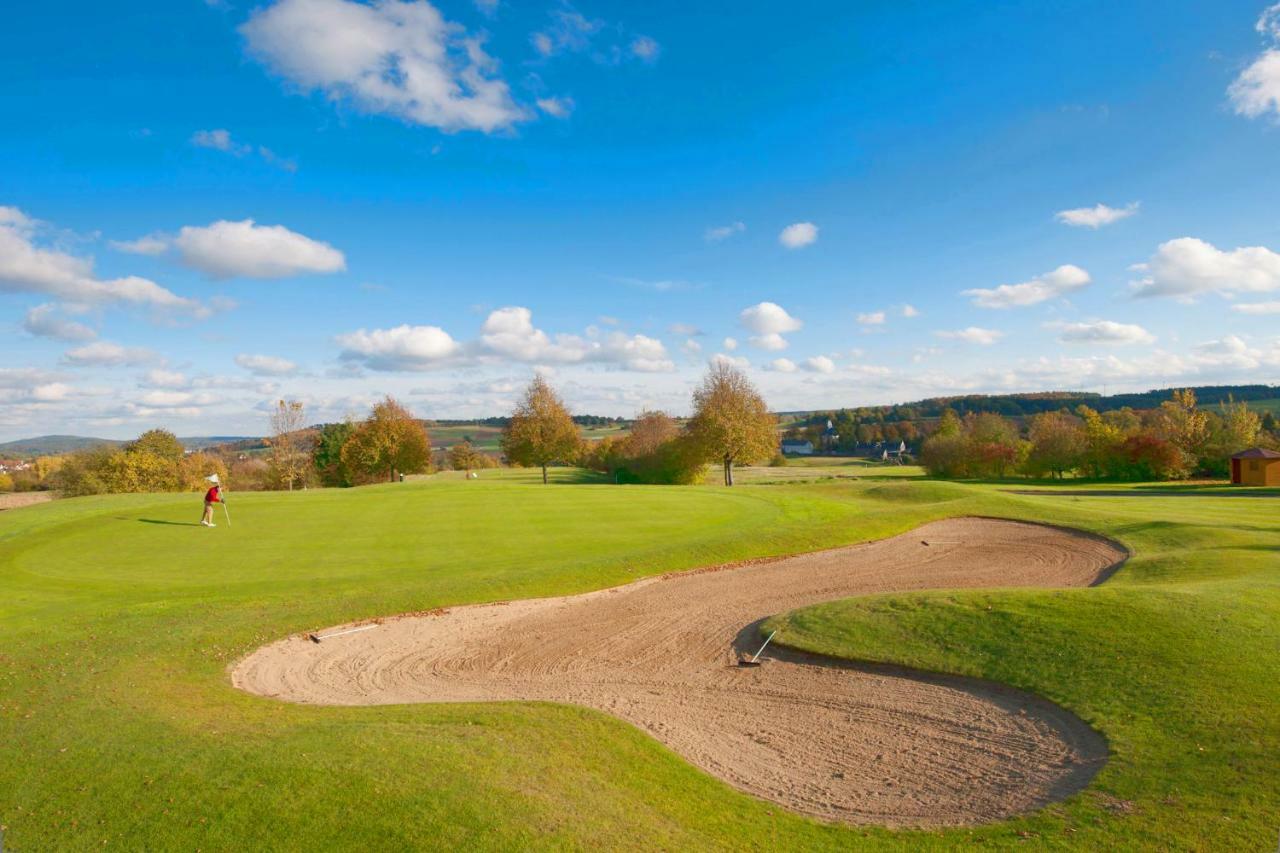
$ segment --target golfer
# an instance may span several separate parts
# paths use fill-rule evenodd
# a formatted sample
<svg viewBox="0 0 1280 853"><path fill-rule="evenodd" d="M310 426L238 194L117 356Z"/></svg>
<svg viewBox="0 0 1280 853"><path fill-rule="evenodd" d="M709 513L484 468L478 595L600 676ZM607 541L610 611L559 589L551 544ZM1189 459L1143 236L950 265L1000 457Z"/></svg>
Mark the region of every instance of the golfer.
<svg viewBox="0 0 1280 853"><path fill-rule="evenodd" d="M213 484L206 493L204 503L204 511L201 525L208 527L217 527L212 519L215 505L221 502L220 485L217 475L213 475L207 479Z"/></svg>

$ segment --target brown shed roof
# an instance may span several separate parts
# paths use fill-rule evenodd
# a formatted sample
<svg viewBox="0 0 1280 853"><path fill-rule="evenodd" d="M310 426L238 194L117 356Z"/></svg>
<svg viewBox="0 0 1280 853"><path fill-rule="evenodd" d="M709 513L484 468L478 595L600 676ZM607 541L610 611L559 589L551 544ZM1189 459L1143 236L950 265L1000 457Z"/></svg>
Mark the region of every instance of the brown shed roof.
<svg viewBox="0 0 1280 853"><path fill-rule="evenodd" d="M1262 448L1255 447L1235 454L1230 458L1235 459L1280 459L1280 452Z"/></svg>

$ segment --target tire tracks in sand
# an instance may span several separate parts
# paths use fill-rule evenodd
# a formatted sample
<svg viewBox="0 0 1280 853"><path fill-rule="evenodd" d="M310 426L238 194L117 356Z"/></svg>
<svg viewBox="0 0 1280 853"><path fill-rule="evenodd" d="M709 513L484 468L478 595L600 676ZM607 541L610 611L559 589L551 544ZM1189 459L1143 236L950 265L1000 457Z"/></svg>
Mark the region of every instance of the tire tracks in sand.
<svg viewBox="0 0 1280 853"><path fill-rule="evenodd" d="M644 579L624 586L572 596L463 607L381 620L380 628L313 643L302 634L264 646L232 666L232 682L244 691L292 702L337 705L533 700L578 704L610 713L643 729L702 769L746 792L811 816L839 822L896 826L944 826L993 821L1029 811L1082 790L1106 761L1108 750L1104 738L1067 709L1023 691L974 679L839 661L771 647L759 668L739 668L736 661L758 642L757 628L763 618L798 607L858 595L930 589L994 587L1081 587L1101 582L1128 557L1124 548L1101 537L1050 526L982 518L936 521L894 538L814 553Z"/></svg>

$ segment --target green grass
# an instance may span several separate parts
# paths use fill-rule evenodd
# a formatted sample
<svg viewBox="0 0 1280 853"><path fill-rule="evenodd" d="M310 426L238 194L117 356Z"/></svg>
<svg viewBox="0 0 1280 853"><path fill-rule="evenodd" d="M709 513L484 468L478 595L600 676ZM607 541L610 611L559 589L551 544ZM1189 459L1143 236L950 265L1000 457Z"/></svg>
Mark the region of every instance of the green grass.
<svg viewBox="0 0 1280 853"><path fill-rule="evenodd" d="M1271 849L1280 802L1280 693L1274 671L1280 644L1280 523L1274 501L1231 498L1016 496L993 486L934 482L892 475L720 488L613 487L569 469L554 469L557 483L543 488L532 471L481 472L478 482L447 476L354 490L232 495L233 527L196 528L199 506L192 496L122 496L74 499L0 514L0 815L7 849L167 849L636 848L941 848L959 845L1022 846L1028 841L1084 849ZM833 603L778 617L784 642L858 659L888 660L1001 680L1052 698L1081 714L1109 737L1115 756L1087 792L1032 816L990 826L934 833L823 825L736 793L623 722L586 709L535 703L337 708L292 706L240 693L228 685L227 665L265 640L362 617L462 603L584 591L659 572L753 556L796 552L890 535L934 518L965 514L1000 515L1075 525L1115 536L1136 552L1126 568L1099 590L910 594Z"/></svg>

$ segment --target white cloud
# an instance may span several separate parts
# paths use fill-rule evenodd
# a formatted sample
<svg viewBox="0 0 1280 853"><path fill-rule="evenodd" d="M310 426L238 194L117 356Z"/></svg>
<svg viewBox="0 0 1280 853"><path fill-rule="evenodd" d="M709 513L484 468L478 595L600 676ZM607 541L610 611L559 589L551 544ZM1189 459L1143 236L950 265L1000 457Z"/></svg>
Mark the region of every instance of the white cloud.
<svg viewBox="0 0 1280 853"><path fill-rule="evenodd" d="M407 121L448 131L471 130L490 132L506 129L530 116L512 100L507 83L497 75L497 63L484 52L480 38L468 35L462 26L448 21L426 0L384 0L373 5L345 0L280 0L254 12L240 29L252 54L303 91L321 90L330 100L347 100L365 112L391 115Z"/></svg>
<svg viewBox="0 0 1280 853"><path fill-rule="evenodd" d="M71 342L81 342L95 339L98 335L94 330L80 323L68 320L57 316L58 306L54 304L44 304L30 309L25 316L23 327L30 335Z"/></svg>
<svg viewBox="0 0 1280 853"><path fill-rule="evenodd" d="M704 335L703 331L697 326L690 324L677 322L669 325L668 330L671 334L686 337L694 337Z"/></svg>
<svg viewBox="0 0 1280 853"><path fill-rule="evenodd" d="M961 330L951 331L935 331L936 336L946 339L951 339L979 345L990 345L995 343L1004 336L1004 332L971 326Z"/></svg>
<svg viewBox="0 0 1280 853"><path fill-rule="evenodd" d="M812 244L817 241L819 229L816 225L810 222L797 222L783 228L779 235L779 242L788 249L798 249Z"/></svg>
<svg viewBox="0 0 1280 853"><path fill-rule="evenodd" d="M427 370L445 364L460 354L460 345L444 330L435 326L416 326L402 325L391 329L367 331L363 329L337 337L337 341L343 348L342 359L362 362L374 370L395 371Z"/></svg>
<svg viewBox="0 0 1280 853"><path fill-rule="evenodd" d="M731 337L725 337L722 343L722 347L727 351L732 351L736 350L739 344L735 338Z"/></svg>
<svg viewBox="0 0 1280 853"><path fill-rule="evenodd" d="M725 225L712 227L707 229L704 233L704 239L708 242L720 242L736 234L744 232L746 228L745 224L739 220Z"/></svg>
<svg viewBox="0 0 1280 853"><path fill-rule="evenodd" d="M261 145L255 146L234 140L228 130L223 129L196 131L190 139L191 144L197 147L213 149L241 157L256 151L265 162L291 172L296 171L296 162L279 156L269 148Z"/></svg>
<svg viewBox="0 0 1280 853"><path fill-rule="evenodd" d="M546 29L535 33L531 37L531 42L538 53L545 57L564 52L580 52L589 48L594 35L604 28L604 21L588 19L567 3L560 8L549 11L552 22Z"/></svg>
<svg viewBox="0 0 1280 853"><path fill-rule="evenodd" d="M1280 301L1267 301L1269 302L1251 303L1240 303L1231 306L1232 310L1239 313L1251 315L1267 315L1280 314Z"/></svg>
<svg viewBox="0 0 1280 853"><path fill-rule="evenodd" d="M293 362L282 358L258 354L240 354L235 357L235 363L239 366L258 376L286 376L297 372L297 365Z"/></svg>
<svg viewBox="0 0 1280 853"><path fill-rule="evenodd" d="M914 318L919 316L920 312L911 304L904 304L901 309L901 315L905 318Z"/></svg>
<svg viewBox="0 0 1280 853"><path fill-rule="evenodd" d="M266 279L287 277L305 273L331 273L346 270L344 254L326 243L311 239L281 226L258 226L251 218L241 221L219 221L203 227L184 226L172 241L184 264L202 271L215 278L245 277Z"/></svg>
<svg viewBox="0 0 1280 853"><path fill-rule="evenodd" d="M789 346L789 342L781 335L777 333L768 333L761 335L757 335L749 337L749 342L757 348L772 351L779 351L785 349Z"/></svg>
<svg viewBox="0 0 1280 853"><path fill-rule="evenodd" d="M181 297L147 279L135 276L104 280L94 276L92 259L76 257L61 251L36 245L37 223L15 208L0 208L0 292L25 292L42 294L81 303L121 303L198 314L206 312L198 302Z"/></svg>
<svg viewBox="0 0 1280 853"><path fill-rule="evenodd" d="M1068 343L1151 344L1156 338L1139 325L1118 323L1113 321L1101 320L1102 321L1058 324L1052 327L1061 329L1060 341Z"/></svg>
<svg viewBox="0 0 1280 853"><path fill-rule="evenodd" d="M1278 46L1266 50L1235 79L1228 89L1228 96L1236 113L1251 118L1256 118L1271 112L1280 117L1280 3L1265 8L1254 28L1264 37Z"/></svg>
<svg viewBox="0 0 1280 853"><path fill-rule="evenodd" d="M791 316L783 307L771 302L762 302L741 311L739 319L742 326L755 333L749 340L752 345L762 349L775 351L787 348L788 342L782 334L799 330L803 326L803 322Z"/></svg>
<svg viewBox="0 0 1280 853"><path fill-rule="evenodd" d="M63 355L63 363L77 367L107 367L143 364L156 361L159 356L149 349L138 347L126 347L116 343L107 341L99 341L69 350Z"/></svg>
<svg viewBox="0 0 1280 853"><path fill-rule="evenodd" d="M715 365L718 364L724 364L742 369L746 369L750 367L750 361L744 357L738 357L732 356L722 353L717 353L709 359L709 364Z"/></svg>
<svg viewBox="0 0 1280 853"><path fill-rule="evenodd" d="M216 129L212 130L197 130L190 139L191 144L197 147L208 148L240 156L248 153L252 150L251 146L233 141L229 131L225 129Z"/></svg>
<svg viewBox="0 0 1280 853"><path fill-rule="evenodd" d="M1055 216L1058 221L1066 225L1096 229L1135 215L1138 211L1140 206L1139 202L1133 202L1122 208L1115 208L1100 203L1093 207L1078 208L1059 211Z"/></svg>
<svg viewBox="0 0 1280 853"><path fill-rule="evenodd" d="M570 116L576 107L573 99L568 97L548 97L535 100L537 107L548 115L557 118L566 118Z"/></svg>
<svg viewBox="0 0 1280 853"><path fill-rule="evenodd" d="M766 301L744 309L740 314L741 325L751 331L762 334L777 333L788 333L797 331L803 326L803 322L793 317L783 308L775 303Z"/></svg>
<svg viewBox="0 0 1280 853"><path fill-rule="evenodd" d="M200 394L184 391L156 390L147 392L140 397L137 402L142 407L149 409L183 409L193 407L207 406L217 401L215 396L205 393Z"/></svg>
<svg viewBox="0 0 1280 853"><path fill-rule="evenodd" d="M661 47L655 40L650 37L641 35L634 38L629 45L629 49L632 55L644 61L649 62L656 61L661 52Z"/></svg>
<svg viewBox="0 0 1280 853"><path fill-rule="evenodd" d="M1030 306L1086 287L1092 279L1084 269L1067 263L1050 272L1022 283L1001 285L992 289L970 289L962 291L962 295L971 297L973 303L979 307L999 309Z"/></svg>
<svg viewBox="0 0 1280 853"><path fill-rule="evenodd" d="M682 351L688 356L693 357L699 355L702 351L702 345L696 340L692 338L687 338L681 346Z"/></svg>
<svg viewBox="0 0 1280 853"><path fill-rule="evenodd" d="M1131 284L1136 296L1170 296L1189 299L1201 294L1216 293L1225 296L1242 293L1264 293L1280 289L1280 255L1264 247L1245 247L1226 252L1200 239L1185 237L1168 241L1160 245L1149 262L1134 267L1147 275Z"/></svg>
<svg viewBox="0 0 1280 853"><path fill-rule="evenodd" d="M181 372L159 369L151 369L143 376L143 385L156 388L184 388L187 384L187 377Z"/></svg>
<svg viewBox="0 0 1280 853"><path fill-rule="evenodd" d="M449 364L469 364L508 361L543 366L558 364L602 363L640 372L667 372L676 369L662 341L641 334L629 335L616 331L603 336L563 334L550 335L535 326L529 309L517 305L493 310L482 324L480 337L471 343L459 343L442 329L432 326L403 326L386 330L359 331L338 337L343 360L359 362L375 370L398 371L426 370Z"/></svg>
<svg viewBox="0 0 1280 853"><path fill-rule="evenodd" d="M825 374L831 374L835 372L836 365L829 357L820 355L808 358L802 364L803 369L810 372Z"/></svg>
<svg viewBox="0 0 1280 853"><path fill-rule="evenodd" d="M766 369L773 371L784 373L795 373L798 369L796 363L786 358L779 358L770 362L766 365Z"/></svg>
<svg viewBox="0 0 1280 853"><path fill-rule="evenodd" d="M861 325L868 326L883 325L886 321L886 313L883 311L876 311L878 312L862 313L857 314L857 322Z"/></svg>

